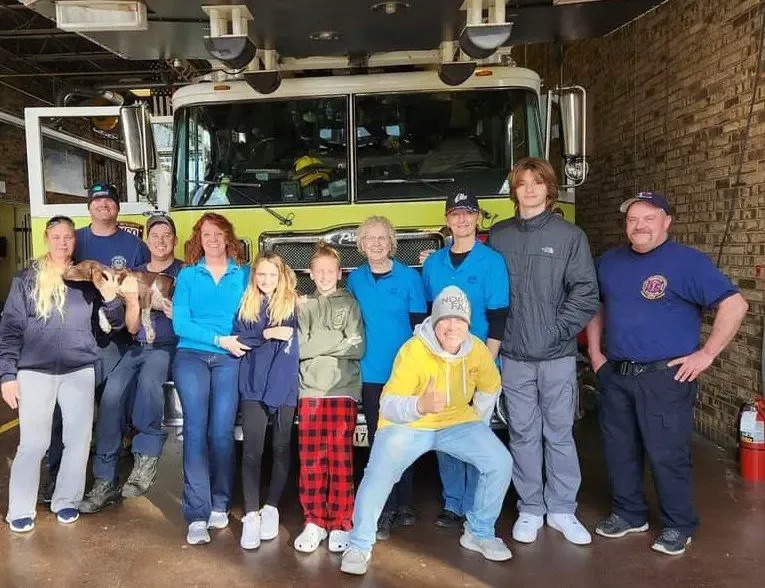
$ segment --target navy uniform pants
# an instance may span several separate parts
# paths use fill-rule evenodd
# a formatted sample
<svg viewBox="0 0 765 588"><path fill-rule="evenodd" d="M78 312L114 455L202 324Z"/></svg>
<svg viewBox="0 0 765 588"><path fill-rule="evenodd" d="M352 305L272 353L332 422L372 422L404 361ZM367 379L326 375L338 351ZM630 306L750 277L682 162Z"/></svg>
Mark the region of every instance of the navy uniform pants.
<svg viewBox="0 0 765 588"><path fill-rule="evenodd" d="M603 388L599 408L599 416L607 468L613 497L613 511L634 526L641 526L647 521L648 509L643 488L646 456L650 465L659 502L662 525L690 535L698 525L698 518L692 505L692 471L690 453L690 443L693 430L693 413L697 386L695 382L676 383L674 376L678 368L661 367L635 373L640 370L621 370L622 364L609 361L597 373Z"/></svg>

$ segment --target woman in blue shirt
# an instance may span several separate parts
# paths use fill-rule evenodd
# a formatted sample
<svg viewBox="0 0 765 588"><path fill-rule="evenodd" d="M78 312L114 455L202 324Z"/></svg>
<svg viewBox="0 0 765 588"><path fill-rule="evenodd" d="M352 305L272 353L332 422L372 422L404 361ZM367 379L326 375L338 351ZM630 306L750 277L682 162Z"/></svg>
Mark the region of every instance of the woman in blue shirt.
<svg viewBox="0 0 765 588"><path fill-rule="evenodd" d="M233 433L239 400L238 389L238 360L248 348L232 334L236 315L249 278L249 267L244 264L244 252L230 222L222 216L214 213L205 213L194 226L186 254L187 266L178 273L173 300L173 325L179 340L172 371L183 409L183 453L184 487L182 508L188 526L187 542L191 545L210 542L207 528L225 528L228 524L228 512L235 472L235 445Z"/></svg>
<svg viewBox="0 0 765 588"><path fill-rule="evenodd" d="M386 217L374 216L364 220L357 233L357 246L360 252L367 257L368 262L355 270L348 277L346 288L357 299L365 325L366 351L361 360L362 382L362 406L369 432L370 445L373 441L378 420L380 396L392 370L393 362L399 349L412 335L414 326L427 317L427 307L422 281L418 272L394 259L397 243L395 229ZM411 526L416 520L412 506L413 466L406 470L392 491L378 522L377 539L388 539L392 526Z"/></svg>

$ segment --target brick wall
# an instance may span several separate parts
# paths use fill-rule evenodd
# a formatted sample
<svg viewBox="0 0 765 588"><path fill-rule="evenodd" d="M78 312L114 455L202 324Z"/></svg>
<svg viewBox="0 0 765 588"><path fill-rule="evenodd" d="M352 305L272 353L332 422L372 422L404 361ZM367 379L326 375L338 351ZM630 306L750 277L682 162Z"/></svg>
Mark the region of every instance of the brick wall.
<svg viewBox="0 0 765 588"><path fill-rule="evenodd" d="M728 204L734 203L733 223L720 263L722 270L734 279L750 303L750 311L738 336L701 379L696 416L699 432L729 447L736 443L736 419L741 403L760 391L760 369L765 289L765 78L757 92L747 152L741 169L740 186L734 184L756 71L757 47L762 20L758 0L672 0L607 37L564 44L563 58L552 45L530 45L516 52L518 63L537 70L551 86L559 82L562 70L564 83L579 83L587 88L591 119L587 129L592 134L589 182L577 192L577 221L587 232L595 254L625 241L618 203L638 191L655 188L666 192L677 209L671 232L680 241L699 248L716 260L726 223ZM704 334L709 334L712 316L706 316Z"/></svg>

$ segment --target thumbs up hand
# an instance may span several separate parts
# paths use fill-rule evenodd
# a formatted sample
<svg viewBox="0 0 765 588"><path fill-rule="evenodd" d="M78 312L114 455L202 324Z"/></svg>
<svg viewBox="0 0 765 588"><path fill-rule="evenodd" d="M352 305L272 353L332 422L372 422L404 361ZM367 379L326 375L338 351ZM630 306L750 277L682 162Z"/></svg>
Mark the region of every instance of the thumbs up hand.
<svg viewBox="0 0 765 588"><path fill-rule="evenodd" d="M434 378L430 377L425 391L418 397L417 404L417 409L420 414L441 413L447 408L447 399L445 394L435 390Z"/></svg>

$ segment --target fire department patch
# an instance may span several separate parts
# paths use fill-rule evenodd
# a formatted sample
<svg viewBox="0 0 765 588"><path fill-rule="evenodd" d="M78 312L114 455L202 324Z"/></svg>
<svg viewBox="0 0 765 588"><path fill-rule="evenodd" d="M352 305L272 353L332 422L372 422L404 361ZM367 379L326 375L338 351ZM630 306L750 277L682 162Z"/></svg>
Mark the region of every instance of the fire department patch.
<svg viewBox="0 0 765 588"><path fill-rule="evenodd" d="M668 282L664 276L660 275L652 275L645 280L642 285L641 293L644 298L648 300L654 300L662 298L664 296Z"/></svg>

